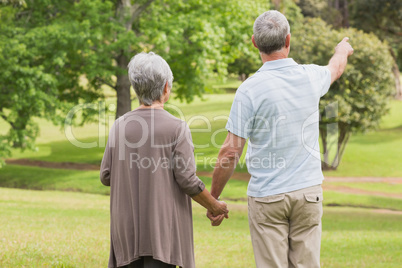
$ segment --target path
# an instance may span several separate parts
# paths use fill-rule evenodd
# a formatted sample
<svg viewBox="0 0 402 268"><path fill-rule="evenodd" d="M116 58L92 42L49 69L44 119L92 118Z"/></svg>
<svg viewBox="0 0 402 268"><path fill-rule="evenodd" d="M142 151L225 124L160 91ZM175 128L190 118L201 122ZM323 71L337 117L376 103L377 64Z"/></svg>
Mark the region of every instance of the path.
<svg viewBox="0 0 402 268"><path fill-rule="evenodd" d="M402 184L402 178L395 178L369 177L325 177L325 181L330 182L377 182L396 184ZM249 182L250 176L248 173L245 173L235 172L232 177L234 179L245 181ZM197 172L198 177L199 176L203 176L212 177L212 172L204 171L201 171Z"/></svg>
<svg viewBox="0 0 402 268"><path fill-rule="evenodd" d="M323 184L323 189L333 191L354 194L362 194L395 198L402 199L402 193L387 193L379 191L371 191L349 187L342 185L334 185L330 183L335 182L362 182L381 183L398 184L402 184L402 178L390 178L368 177L326 177ZM81 163L61 162L62 163L27 159L8 159L5 163L12 165L17 165L32 166L46 168L62 169L83 170L99 170L99 165ZM245 181L249 182L250 174L246 173L235 172L232 177L233 179ZM204 171L199 171L196 175L201 176L212 177L212 172Z"/></svg>

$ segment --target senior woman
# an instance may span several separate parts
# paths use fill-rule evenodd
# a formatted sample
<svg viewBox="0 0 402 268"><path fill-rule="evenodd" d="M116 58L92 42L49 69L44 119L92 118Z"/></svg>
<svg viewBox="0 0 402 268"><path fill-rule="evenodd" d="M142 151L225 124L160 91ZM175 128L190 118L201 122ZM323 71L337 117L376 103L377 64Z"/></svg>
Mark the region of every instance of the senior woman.
<svg viewBox="0 0 402 268"><path fill-rule="evenodd" d="M190 130L185 122L176 118L163 109L165 103L169 98L172 86L173 76L168 63L159 56L151 52L138 54L132 58L128 66L129 78L141 105L117 119L111 128L100 171L101 182L110 188L111 242L109 263L108 267L179 267L190 268L195 267L194 254L191 197L219 218L227 217L228 210L226 204L213 198L206 189L202 181L196 176L193 149Z"/></svg>

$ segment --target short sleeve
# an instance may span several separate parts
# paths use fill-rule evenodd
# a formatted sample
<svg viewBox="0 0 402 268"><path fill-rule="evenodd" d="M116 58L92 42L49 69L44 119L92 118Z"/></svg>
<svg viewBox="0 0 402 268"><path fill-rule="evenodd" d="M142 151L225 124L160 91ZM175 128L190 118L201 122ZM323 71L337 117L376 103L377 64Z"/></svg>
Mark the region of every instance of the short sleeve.
<svg viewBox="0 0 402 268"><path fill-rule="evenodd" d="M331 83L331 73L329 69L325 66L321 66L312 64L310 65L306 65L309 67L311 80L314 85L317 85L321 97L325 95L328 91L330 87Z"/></svg>
<svg viewBox="0 0 402 268"><path fill-rule="evenodd" d="M245 93L239 90L235 93L235 97L231 108L229 117L228 121L226 125L226 129L237 136L241 137L245 139L249 138L250 135L253 128L254 120L254 114L252 102L249 96Z"/></svg>

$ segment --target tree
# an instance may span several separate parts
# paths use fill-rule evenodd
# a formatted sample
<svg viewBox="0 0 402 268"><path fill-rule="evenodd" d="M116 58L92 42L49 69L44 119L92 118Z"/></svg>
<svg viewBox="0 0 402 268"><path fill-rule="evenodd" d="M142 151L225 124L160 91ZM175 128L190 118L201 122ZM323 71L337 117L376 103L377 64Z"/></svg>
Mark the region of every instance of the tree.
<svg viewBox="0 0 402 268"><path fill-rule="evenodd" d="M116 1L98 0L64 1L31 0L21 1L13 0L7 1L3 0L0 9L1 24L0 29L0 66L2 70L0 77L0 117L10 125L10 133L1 137L2 152L7 152L10 146L25 148L32 148L39 129L32 119L36 117L43 117L51 120L56 124L63 124L65 113L75 105L81 103L91 103L102 98L101 86L107 85L116 91L117 101L116 118L131 110L130 84L127 75L127 65L131 57L142 51L154 51L166 59L170 65L175 77L175 91L178 98L189 101L195 96L203 93L206 79L215 72L223 76L227 73L227 63L245 47L244 41L250 39L252 22L267 6L264 0L249 2L234 0L215 1L211 0L120 0ZM83 122L91 119L93 114L97 112L92 109L84 109L81 117ZM82 80L87 80L85 86Z"/></svg>
<svg viewBox="0 0 402 268"><path fill-rule="evenodd" d="M396 98L402 99L402 87L400 81L400 74L399 69L402 68L402 64L398 66L398 58L402 58L402 32L402 1L398 0L385 0L381 1L371 0L352 0L350 6L350 14L351 26L364 30L366 32L374 32L381 40L389 42L389 50L392 57L392 70L394 74L394 80L396 91Z"/></svg>
<svg viewBox="0 0 402 268"><path fill-rule="evenodd" d="M243 42L243 46L239 52L233 55L232 59L228 66L228 72L233 74L237 74L243 81L248 78L249 75L257 71L261 66L261 60L259 55L256 49L253 45L251 41L252 32L252 28L256 17L252 17L247 23L243 24L243 28L244 32L248 32L249 34ZM279 11L286 16L289 22L291 29L296 28L302 24L303 18L299 7L295 4L293 0L270 0L272 8ZM267 10L262 9L260 13L257 13L257 16L266 11Z"/></svg>
<svg viewBox="0 0 402 268"><path fill-rule="evenodd" d="M297 2L302 11L302 14L306 17L318 17L322 19L329 24L336 28L345 27L349 27L348 14L348 0L298 0Z"/></svg>
<svg viewBox="0 0 402 268"><path fill-rule="evenodd" d="M310 17L319 17L336 28L347 28L350 26L360 29L368 33L372 32L378 36L381 40L388 42L390 53L392 57L392 69L394 76L395 90L395 97L402 100L402 87L400 81L400 74L399 69L402 68L402 6L402 1L398 0L385 0L381 1L375 0L298 0L298 4L302 10L303 15Z"/></svg>
<svg viewBox="0 0 402 268"><path fill-rule="evenodd" d="M355 51L353 55L349 58L347 67L340 79L333 83L327 94L320 101L320 135L323 152L323 169L337 169L349 138L352 133L368 131L377 128L381 118L387 111L387 104L394 91L394 87L391 70L392 60L387 45L379 40L374 34L367 34L352 28L337 31L332 29L320 19L306 19L303 27L298 28L292 35L290 56L300 63L314 63L320 65L327 65L336 45L344 36L348 36ZM336 133L329 133L330 128L327 127L331 124L336 124ZM332 115L327 113L332 110ZM335 134L336 138L331 137Z"/></svg>
<svg viewBox="0 0 402 268"><path fill-rule="evenodd" d="M240 52L238 56L233 62L229 63L228 68L228 72L233 74L237 74L238 75L240 80L244 81L248 78L250 74L255 73L261 66L261 60L258 55L254 49L252 49L255 51L249 51Z"/></svg>
<svg viewBox="0 0 402 268"><path fill-rule="evenodd" d="M0 137L0 155L9 155L10 147L28 148L33 150L35 139L39 131L38 125L34 122L33 118L38 117L46 118L56 124L61 124L64 120L64 114L73 106L81 102L90 102L95 100L101 95L94 90L84 88L80 83L80 74L85 73L86 65L81 61L91 58L87 55L91 39L79 28L88 28L85 22L73 21L66 23L66 19L52 21L52 17L58 17L58 9L50 5L46 6L44 1L40 4L38 0L29 10L29 4L23 5L2 6L0 10L0 67L2 71L0 75L0 117L11 127L7 134ZM87 109L83 114L83 120L90 117L93 111ZM44 8L49 8L49 12L42 16ZM63 1L57 8L70 4Z"/></svg>

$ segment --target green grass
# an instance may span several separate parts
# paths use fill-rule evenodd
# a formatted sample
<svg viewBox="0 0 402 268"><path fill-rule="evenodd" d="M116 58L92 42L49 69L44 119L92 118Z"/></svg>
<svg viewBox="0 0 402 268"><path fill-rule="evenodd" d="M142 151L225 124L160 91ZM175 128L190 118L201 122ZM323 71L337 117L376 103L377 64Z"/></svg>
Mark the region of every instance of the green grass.
<svg viewBox="0 0 402 268"><path fill-rule="evenodd" d="M340 165L336 171L325 172L325 175L332 176L337 176L341 177L348 176L358 177L362 176L383 177L402 177L400 148L402 148L402 127L401 129L389 130L381 130L377 132L369 133L365 135L361 134L352 136L346 148L346 150Z"/></svg>
<svg viewBox="0 0 402 268"><path fill-rule="evenodd" d="M386 268L391 267L399 267L402 260L400 253L402 249L401 244L401 227L400 223L402 215L384 214L374 213L368 210L360 209L334 208L324 208L321 254L321 267L382 267Z"/></svg>
<svg viewBox="0 0 402 268"><path fill-rule="evenodd" d="M229 180L225 188L220 197L224 200L232 200L247 201L247 187L248 183L244 181L236 180ZM211 189L211 185L212 179L209 177L200 177L205 184L205 185L207 189Z"/></svg>
<svg viewBox="0 0 402 268"><path fill-rule="evenodd" d="M86 171L54 169L9 165L0 170L0 188L0 200L0 267L105 267L109 251L109 188L100 184L98 171ZM399 267L401 262L402 228L401 224L402 199L369 195L349 194L325 190L321 259L322 267ZM248 228L246 196L247 182L230 180L221 196L230 206L230 219L219 228L211 228L203 208L194 204L194 228L196 263L198 267L255 267ZM325 172L326 176L349 176L402 177L400 150L402 146L402 101L391 101L391 112L384 117L379 130L365 134L353 134L347 146L344 157L337 171ZM212 171L220 147L226 136L225 125L235 94L207 94L190 104L171 99L169 111L188 122L192 131L198 170ZM96 144L91 148L82 149L74 145L67 139L65 131L43 119L36 119L41 131L37 140L38 152L13 150L13 158L26 158L51 162L100 163L108 130L114 120L114 114L108 114L106 125L88 124L82 127L73 127L72 132L77 141ZM397 194L402 192L402 186L385 183L331 182L331 185L342 186L376 192ZM223 92L229 88L237 88L240 82L233 77L221 83L214 81L209 84L212 92ZM396 210L400 213L379 213L362 207ZM6 133L9 127L0 118L0 134ZM114 93L109 91L107 105L115 102ZM209 190L212 178L201 177ZM244 165L236 170L246 172ZM32 190L18 190L9 188L23 188ZM133 101L133 108L137 107L137 101ZM328 207L333 204L342 207Z"/></svg>
<svg viewBox="0 0 402 268"><path fill-rule="evenodd" d="M23 158L27 158L32 160L36 160L52 162L66 162L79 163L96 164L100 165L103 155L104 151L104 147L95 146L91 148L81 148L76 146L67 140L60 141L55 141L47 143L39 144L37 151L26 151L22 152L18 150L15 151L12 158L19 159ZM91 138L84 138L79 140L79 142L90 144L95 142L99 144L99 140L98 137L93 137ZM103 138L105 137L101 137L101 143L105 142L108 140Z"/></svg>
<svg viewBox="0 0 402 268"><path fill-rule="evenodd" d="M400 199L389 197L378 196L362 194L352 194L330 191L324 191L324 200L323 204L327 206L331 205L342 206L347 206L369 208L380 208L394 210L402 211L402 199Z"/></svg>
<svg viewBox="0 0 402 268"><path fill-rule="evenodd" d="M109 204L107 196L77 193L38 191L32 191L0 188L0 212L2 216L0 220L0 242L1 246L0 255L1 267L106 267L109 248Z"/></svg>
<svg viewBox="0 0 402 268"><path fill-rule="evenodd" d="M109 189L101 184L98 171L84 171L76 170L52 169L24 166L12 165L8 165L1 169L0 170L0 187L17 188L37 190L50 190L71 191L101 194L109 194Z"/></svg>
<svg viewBox="0 0 402 268"><path fill-rule="evenodd" d="M75 170L53 169L12 165L8 165L0 170L0 187L17 188L37 190L48 190L71 191L105 195L109 194L109 188L104 186L100 183L98 171L83 171ZM382 208L402 211L402 199L398 199L390 197L382 197L367 195L362 195L348 194L330 191L325 191L324 196L324 205L335 204L341 206L350 206L376 208ZM221 196L225 200L235 200L240 201L239 204L244 203L247 199L247 182L236 180L229 180ZM369 187L384 189L389 189L388 183L376 183ZM200 177L204 182L209 190L211 186L211 177Z"/></svg>
<svg viewBox="0 0 402 268"><path fill-rule="evenodd" d="M109 251L109 200L108 196L79 193L50 191L35 191L0 188L0 227L0 262L2 267L106 267ZM392 214L379 214L365 209L345 208L329 208L324 208L321 260L322 267L399 267L402 260L400 255L402 239L402 215ZM193 213L196 266L201 268L206 267L255 267L247 219L247 205L229 202L230 219L223 222L220 228L211 228L209 221L205 216L205 210L195 203Z"/></svg>
<svg viewBox="0 0 402 268"><path fill-rule="evenodd" d="M390 102L390 113L382 118L381 128L386 129L393 129L402 128L402 110L401 106L402 106L401 101L398 101L395 100Z"/></svg>
<svg viewBox="0 0 402 268"><path fill-rule="evenodd" d="M400 150L402 147L402 101L392 101L390 104L390 113L383 117L381 127L378 131L365 134L353 134L347 146L341 163L337 171L324 172L329 176L354 176L358 177L362 176L383 177L402 177L401 158Z"/></svg>
<svg viewBox="0 0 402 268"><path fill-rule="evenodd" d="M376 192L395 194L400 194L400 195L402 199L402 184L386 183L364 182L325 182L326 185L341 186L350 188L355 189L360 189L368 191Z"/></svg>
<svg viewBox="0 0 402 268"><path fill-rule="evenodd" d="M390 113L384 117L379 131L362 134L355 134L351 137L340 165L337 171L324 172L328 176L349 176L360 177L364 176L385 177L402 177L402 169L400 163L400 148L402 148L402 102L392 100ZM175 115L187 121L191 127L197 163L198 170L212 170L220 147L226 136L225 124L235 94L205 94L203 100L197 97L191 104L181 103L177 100L169 101L175 108L169 108ZM88 143L96 143L93 148L78 148L67 140L65 133L45 120L38 120L42 133L38 139L38 152L26 151L22 153L17 150L13 151L13 158L26 158L45 161L66 162L73 162L99 164L104 150L105 135L113 121L113 115L109 115L108 124L99 128L98 124L89 124L83 127L73 127L72 131L78 141ZM243 164L237 171L246 172L246 168ZM0 121L0 126L2 130L5 123ZM134 100L133 107L137 105Z"/></svg>
<svg viewBox="0 0 402 268"><path fill-rule="evenodd" d="M353 134L346 148L345 154L337 171L324 172L328 176L347 176L402 177L402 169L400 163L400 148L402 148L402 101L392 101L390 113L383 118L380 130L363 134ZM183 103L173 99L169 103L175 107L168 108L171 112L180 118L187 121L192 131L198 170L212 170L220 147L226 136L225 124L235 94L205 94L202 99L196 98L191 104ZM37 121L41 128L41 134L38 140L38 152L26 151L22 153L17 150L13 151L13 158L28 158L37 160L61 162L73 162L99 164L104 150L105 136L114 119L113 114L108 114L109 119L106 125L90 124L80 127L73 127L72 132L78 141L86 143L94 143L94 148L78 148L67 139L65 132L58 127L53 126L45 120L39 119ZM6 128L5 123L0 120L0 128L3 133ZM245 173L246 167L236 169ZM134 100L133 109L138 105ZM230 83L237 83L235 80Z"/></svg>
<svg viewBox="0 0 402 268"><path fill-rule="evenodd" d="M206 89L207 87L207 92L214 93L220 93L229 91L233 91L233 92L241 85L242 81L239 80L237 75L229 75L226 79L222 80L216 79L211 79L207 82Z"/></svg>

